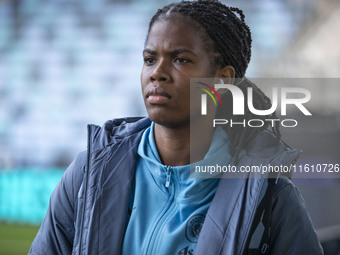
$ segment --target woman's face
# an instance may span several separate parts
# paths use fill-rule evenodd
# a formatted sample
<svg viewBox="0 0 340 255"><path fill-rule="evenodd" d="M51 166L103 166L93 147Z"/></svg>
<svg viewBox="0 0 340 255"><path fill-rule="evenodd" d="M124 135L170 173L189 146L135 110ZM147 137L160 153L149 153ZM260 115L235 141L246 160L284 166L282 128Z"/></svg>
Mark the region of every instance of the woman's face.
<svg viewBox="0 0 340 255"><path fill-rule="evenodd" d="M191 20L182 16L176 15L164 20L156 21L151 28L149 34L143 54L144 62L141 75L141 83L144 100L148 114L151 120L161 125L174 128L190 124L190 78L203 77L209 78L215 76L217 69L211 66L210 56L204 41L205 36L202 35L202 30L198 28Z"/></svg>

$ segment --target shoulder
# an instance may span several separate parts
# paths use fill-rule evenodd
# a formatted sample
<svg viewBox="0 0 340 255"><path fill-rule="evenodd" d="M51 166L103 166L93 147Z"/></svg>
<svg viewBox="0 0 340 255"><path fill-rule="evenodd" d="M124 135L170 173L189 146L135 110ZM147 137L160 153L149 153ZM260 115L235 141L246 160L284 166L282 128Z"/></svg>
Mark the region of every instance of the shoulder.
<svg viewBox="0 0 340 255"><path fill-rule="evenodd" d="M307 216L309 217L306 206L305 202L298 188L294 185L290 179L286 177L281 177L283 178L278 178L277 182L274 186L272 196L272 210L279 212L285 212L285 217L291 217L291 219L304 218Z"/></svg>
<svg viewBox="0 0 340 255"><path fill-rule="evenodd" d="M276 142L276 139L273 133L267 130L264 130L257 135L254 139L252 139L247 148L242 150L239 155L239 166L258 166L262 170L268 169L268 173L271 167L278 166L289 166L295 163L301 154L301 150L297 149L291 147L282 140ZM290 177L289 171L287 173Z"/></svg>
<svg viewBox="0 0 340 255"><path fill-rule="evenodd" d="M131 136L138 135L149 126L151 125L151 121L149 118L135 117L130 117L128 118L120 118L107 121L102 127L95 125L88 125L88 147L91 146L91 149L98 149L106 147L121 141Z"/></svg>
<svg viewBox="0 0 340 255"><path fill-rule="evenodd" d="M303 198L299 190L289 178L285 176L282 177L277 179L274 186L273 185L272 196L272 204L273 210L280 208L286 207L285 210L288 210L292 212L297 212L297 213L302 210L306 210L306 206ZM271 181L275 181L275 178L274 180Z"/></svg>
<svg viewBox="0 0 340 255"><path fill-rule="evenodd" d="M290 179L286 177L282 177L277 179L273 190L273 199L278 199L278 196L286 195L292 192L300 195L297 197L301 197L302 198L298 189Z"/></svg>
<svg viewBox="0 0 340 255"><path fill-rule="evenodd" d="M146 118L134 117L136 118L130 117L132 118L123 118L110 120L105 123L102 127L95 125L88 125L88 149L79 153L75 158L66 171L61 181L64 183L65 187L69 189L72 187L72 193L74 201L76 201L76 196L79 190L84 177L88 161L89 154L89 150L99 150L117 143L129 137L137 134L141 134L143 130L151 124L150 119Z"/></svg>
<svg viewBox="0 0 340 255"><path fill-rule="evenodd" d="M292 147L286 143L281 139L277 142L276 143L276 138L274 134L270 131L269 130L265 130L261 132L249 143L249 144L247 148L247 154L250 155L254 155L259 156L262 158L275 157L281 155L287 156L285 155L287 154L295 154L300 155L301 151Z"/></svg>

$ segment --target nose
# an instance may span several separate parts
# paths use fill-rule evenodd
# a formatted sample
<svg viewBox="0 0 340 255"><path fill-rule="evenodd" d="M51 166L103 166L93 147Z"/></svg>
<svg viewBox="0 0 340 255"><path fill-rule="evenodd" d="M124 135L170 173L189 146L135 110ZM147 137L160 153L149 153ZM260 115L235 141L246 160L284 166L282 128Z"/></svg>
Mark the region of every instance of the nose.
<svg viewBox="0 0 340 255"><path fill-rule="evenodd" d="M158 65L156 65L152 72L150 76L150 80L153 82L157 81L160 82L166 82L170 80L170 78L169 71L167 66L166 61L163 60L159 62Z"/></svg>

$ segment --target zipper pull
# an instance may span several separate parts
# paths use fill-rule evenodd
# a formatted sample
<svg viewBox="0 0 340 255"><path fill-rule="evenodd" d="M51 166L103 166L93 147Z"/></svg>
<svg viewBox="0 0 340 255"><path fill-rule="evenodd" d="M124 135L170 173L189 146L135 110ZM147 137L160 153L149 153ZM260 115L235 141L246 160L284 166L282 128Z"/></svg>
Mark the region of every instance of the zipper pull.
<svg viewBox="0 0 340 255"><path fill-rule="evenodd" d="M172 171L171 167L168 167L167 170L167 174L165 186L167 189L170 185L171 175Z"/></svg>

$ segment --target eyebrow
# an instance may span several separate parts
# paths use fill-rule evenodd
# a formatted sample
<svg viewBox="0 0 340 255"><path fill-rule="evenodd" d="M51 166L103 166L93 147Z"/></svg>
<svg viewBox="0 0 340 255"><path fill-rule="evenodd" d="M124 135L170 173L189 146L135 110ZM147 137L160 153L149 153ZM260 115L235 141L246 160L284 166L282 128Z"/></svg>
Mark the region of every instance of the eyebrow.
<svg viewBox="0 0 340 255"><path fill-rule="evenodd" d="M143 50L143 54L146 53L148 53L152 55L156 55L156 52L150 49L146 48Z"/></svg>
<svg viewBox="0 0 340 255"><path fill-rule="evenodd" d="M177 55L183 53L189 53L193 55L197 55L195 53L187 49L178 49L171 51L167 52L167 54L172 55ZM143 50L143 54L146 53L148 53L152 55L156 55L156 51L151 50L151 49L146 48Z"/></svg>

